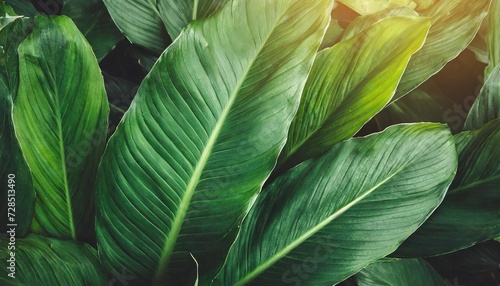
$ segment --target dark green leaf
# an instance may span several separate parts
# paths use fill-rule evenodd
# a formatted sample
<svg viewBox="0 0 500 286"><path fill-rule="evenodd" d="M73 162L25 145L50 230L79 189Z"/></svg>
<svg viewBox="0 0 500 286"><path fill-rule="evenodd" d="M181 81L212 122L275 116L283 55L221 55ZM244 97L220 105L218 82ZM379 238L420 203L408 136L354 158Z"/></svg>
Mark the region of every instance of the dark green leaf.
<svg viewBox="0 0 500 286"><path fill-rule="evenodd" d="M381 130L395 124L404 123L429 122L437 122L446 123L443 116L444 111L439 102L432 97L426 92L422 90L415 90L403 98L391 104L379 113L376 117L377 124Z"/></svg>
<svg viewBox="0 0 500 286"><path fill-rule="evenodd" d="M500 149L497 144L500 140L500 120L496 120L487 124L480 129L462 133L456 136L457 148L459 156L459 165L456 177L443 203L424 225L403 244L395 256L413 257L432 256L453 252L496 237L500 234L500 213L499 209L500 203L500 164L498 159L500 155Z"/></svg>
<svg viewBox="0 0 500 286"><path fill-rule="evenodd" d="M364 138L358 138L338 143L322 157L302 163L278 179L260 196L241 227L241 232L228 257L227 262L220 275L217 285L286 285L294 283L304 285L332 285L340 282L374 261L391 253L426 220L441 202L455 174L457 161L453 138L445 126L437 124L396 125L381 133Z"/></svg>
<svg viewBox="0 0 500 286"><path fill-rule="evenodd" d="M29 0L6 0L5 2L12 7L17 14L29 17L33 17L39 14L35 8Z"/></svg>
<svg viewBox="0 0 500 286"><path fill-rule="evenodd" d="M387 286L445 286L447 285L438 273L423 259L383 259L370 265L361 271L356 276L356 280L359 286L378 286L382 285Z"/></svg>
<svg viewBox="0 0 500 286"><path fill-rule="evenodd" d="M34 185L37 196L33 226L35 232L56 237L76 239L88 239L92 234L94 211L93 187L98 164L104 147L107 130L107 120L109 109L105 93L103 79L91 47L70 19L64 16L54 17L36 16L33 32L19 45L19 89L13 111L14 126L22 152L32 172Z"/></svg>
<svg viewBox="0 0 500 286"><path fill-rule="evenodd" d="M145 284L155 280L158 284L182 285L195 282L196 271L192 266L191 253L199 263L200 283L205 284L216 274L237 234L239 225L274 166L279 152L285 144L287 131L299 104L300 95L329 21L332 4L330 0L299 0L245 1L233 0L214 17L195 22L164 52L142 84L131 106L109 143L100 167L97 229L99 250L106 267L111 270L125 268L139 277Z"/></svg>
<svg viewBox="0 0 500 286"><path fill-rule="evenodd" d="M54 239L46 238L36 235L31 235L24 239L16 239L14 244L6 238L0 238L0 257L3 266L7 264L7 267L2 267L1 274L1 278L6 280L0 280L1 285L61 285L84 286L88 285L97 286L103 286L108 285L108 280L97 258L97 253L93 248L86 244L68 241L61 241ZM9 276L11 263L9 259L14 260L10 257L14 257L15 261L13 270L15 271L14 278ZM6 282L12 284L3 284Z"/></svg>
<svg viewBox="0 0 500 286"><path fill-rule="evenodd" d="M177 38L183 28L184 28L193 20L205 18L212 15L220 9L229 0L167 0L163 1L137 0L104 0L105 3L113 19L119 28L132 43L137 44L159 54L168 46L169 38L173 39Z"/></svg>
<svg viewBox="0 0 500 286"><path fill-rule="evenodd" d="M35 194L32 182L31 174L23 157L14 133L14 128L12 120L12 103L16 95L19 82L18 67L19 62L18 59L17 49L19 45L31 31L33 24L29 19L23 18L15 21L0 31L0 145L0 194L2 203L0 207L1 222L0 229L1 234L6 232L8 223L17 223L16 234L19 237L25 236L28 232L31 226L34 208ZM8 221L8 206L7 202L12 202L13 197L18 210L15 211L15 221ZM9 174L14 175L15 184L9 184L8 185ZM12 185L12 189L8 186ZM15 193L15 197L11 196ZM10 213L14 213L11 209Z"/></svg>
<svg viewBox="0 0 500 286"><path fill-rule="evenodd" d="M465 123L464 130L470 130L477 129L488 122L500 118L500 65L498 65L492 72L486 81L478 97L472 107Z"/></svg>
<svg viewBox="0 0 500 286"><path fill-rule="evenodd" d="M65 0L65 2L61 13L68 16L74 21L76 25L91 45L96 56L99 61L105 57L116 45L123 37L120 31L118 30L110 16L102 0Z"/></svg>
<svg viewBox="0 0 500 286"><path fill-rule="evenodd" d="M500 244L496 241L488 241L463 250L446 255L430 258L429 261L434 265L444 268L451 268L452 272L465 273L483 273L498 270L500 263Z"/></svg>

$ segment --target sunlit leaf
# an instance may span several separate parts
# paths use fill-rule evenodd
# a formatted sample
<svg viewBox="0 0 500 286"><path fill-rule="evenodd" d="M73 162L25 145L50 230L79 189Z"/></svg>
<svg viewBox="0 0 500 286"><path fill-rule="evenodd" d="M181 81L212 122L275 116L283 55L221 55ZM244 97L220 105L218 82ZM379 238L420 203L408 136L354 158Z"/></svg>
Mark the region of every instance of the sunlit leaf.
<svg viewBox="0 0 500 286"><path fill-rule="evenodd" d="M318 155L327 150L334 144L351 137L389 102L394 94L400 79L412 54L422 46L429 28L429 21L421 18L397 17L381 21L353 38L339 43L333 47L319 52L304 91L298 113L292 124L287 143L280 157L280 164L292 165Z"/></svg>

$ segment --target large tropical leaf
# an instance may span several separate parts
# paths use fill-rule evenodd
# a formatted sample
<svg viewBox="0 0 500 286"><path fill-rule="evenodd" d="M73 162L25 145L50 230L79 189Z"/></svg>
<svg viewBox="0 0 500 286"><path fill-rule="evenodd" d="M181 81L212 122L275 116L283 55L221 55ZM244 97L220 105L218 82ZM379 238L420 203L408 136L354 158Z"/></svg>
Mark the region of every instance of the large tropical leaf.
<svg viewBox="0 0 500 286"><path fill-rule="evenodd" d="M359 286L378 286L382 285L387 286L445 286L447 285L438 273L423 259L383 259L372 264L365 268L356 275L356 280Z"/></svg>
<svg viewBox="0 0 500 286"><path fill-rule="evenodd" d="M488 33L486 39L488 46L488 54L489 64L485 71L485 78L488 79L490 75L496 67L500 65L500 0L492 0L491 7L489 13L489 18Z"/></svg>
<svg viewBox="0 0 500 286"><path fill-rule="evenodd" d="M83 286L90 285L95 286L108 285L108 280L97 258L97 253L93 248L86 244L69 241L61 241L54 239L46 238L36 235L31 235L24 239L16 239L15 244L10 244L9 240L5 238L0 238L0 257L3 266L7 260L7 267L2 267L0 281L0 285L62 285ZM14 277L8 276L11 272L9 259L11 259L12 252L14 255L15 261L13 270L15 271Z"/></svg>
<svg viewBox="0 0 500 286"><path fill-rule="evenodd" d="M75 23L82 33L90 43L96 56L99 61L105 57L116 45L123 37L121 33L117 28L110 16L102 0L88 0L82 1L68 0L64 0L62 14L69 16Z"/></svg>
<svg viewBox="0 0 500 286"><path fill-rule="evenodd" d="M420 15L430 17L432 20L431 28L425 44L411 59L401 81L393 101L397 100L420 85L443 68L447 63L458 56L469 44L473 39L480 27L482 21L487 14L491 0L478 0L474 1L466 0L442 0L436 2L428 9L421 12Z"/></svg>
<svg viewBox="0 0 500 286"><path fill-rule="evenodd" d="M480 93L473 105L466 120L464 128L466 130L478 129L483 125L492 120L500 118L500 65L498 65L492 72L482 88Z"/></svg>
<svg viewBox="0 0 500 286"><path fill-rule="evenodd" d="M353 38L339 43L333 47L319 52L304 91L298 113L292 124L286 146L281 155L281 164L293 165L322 153L339 141L350 138L360 130L363 125L367 122L387 104L394 94L400 79L412 54L416 52L423 44L429 28L429 21L422 18L396 17L381 21Z"/></svg>
<svg viewBox="0 0 500 286"><path fill-rule="evenodd" d="M424 222L441 202L455 174L457 158L452 136L445 126L438 124L396 125L381 133L364 138L358 138L338 143L322 157L302 163L279 178L264 191L257 201L242 225L241 232L228 257L227 262L219 276L217 285L287 285L293 283L307 285L331 285L340 282L376 260L389 254Z"/></svg>
<svg viewBox="0 0 500 286"><path fill-rule="evenodd" d="M151 50L159 54L167 47L169 37L173 39L177 38L183 28L187 26L191 21L208 17L221 9L228 0L165 0L161 1L141 0L104 0L111 16L119 28L130 41Z"/></svg>
<svg viewBox="0 0 500 286"><path fill-rule="evenodd" d="M234 0L215 16L203 21L195 22L165 51L141 86L130 108L110 141L101 164L99 176L97 235L100 253L108 270L126 268L147 283L151 282L181 285L195 281L185 281L196 274L192 266L190 252L199 263L200 283L204 284L218 269L235 237L242 219L274 166L279 152L285 143L287 130L298 107L300 95L327 26L332 4L330 0L308 0L244 1Z"/></svg>
<svg viewBox="0 0 500 286"><path fill-rule="evenodd" d="M369 1L363 0L339 0L339 1L352 9L361 15L373 14L380 11L390 7L401 5L406 5L413 8L417 5L411 0L373 0Z"/></svg>
<svg viewBox="0 0 500 286"><path fill-rule="evenodd" d="M30 20L25 18L17 20L10 24L0 31L0 43L3 53L0 53L0 163L0 175L3 181L0 185L0 194L2 203L0 206L1 223L0 228L0 233L5 233L8 228L7 224L16 224L16 235L20 237L26 235L30 228L33 214L34 207L35 193L33 188L31 174L23 157L14 133L14 128L12 120L12 104L17 92L19 82L17 49L19 45L31 31L33 25ZM7 202L12 202L13 197L18 210L11 210L9 211L16 216L7 217L8 207ZM14 178L15 184L7 184L9 176ZM14 221L7 221L14 218Z"/></svg>
<svg viewBox="0 0 500 286"><path fill-rule="evenodd" d="M418 16L418 13L412 9L406 6L396 6L391 8L383 10L373 14L358 17L353 21L349 25L346 29L343 35L342 40L347 40L353 37L367 29L379 21L387 18L399 16Z"/></svg>
<svg viewBox="0 0 500 286"><path fill-rule="evenodd" d="M500 140L500 120L496 120L487 124L480 129L462 133L456 136L456 141L459 158L459 165L457 175L443 203L424 225L403 244L396 254L397 256L412 257L433 256L456 251L499 236L500 232L500 176L500 150L497 145Z"/></svg>
<svg viewBox="0 0 500 286"><path fill-rule="evenodd" d="M91 235L93 226L93 187L98 163L104 147L107 130L107 118L109 110L104 89L103 79L96 59L89 44L70 19L64 16L56 17L36 16L33 32L19 45L19 88L13 111L14 126L22 152L32 172L34 185L37 196L33 226L35 232L61 238L84 239Z"/></svg>

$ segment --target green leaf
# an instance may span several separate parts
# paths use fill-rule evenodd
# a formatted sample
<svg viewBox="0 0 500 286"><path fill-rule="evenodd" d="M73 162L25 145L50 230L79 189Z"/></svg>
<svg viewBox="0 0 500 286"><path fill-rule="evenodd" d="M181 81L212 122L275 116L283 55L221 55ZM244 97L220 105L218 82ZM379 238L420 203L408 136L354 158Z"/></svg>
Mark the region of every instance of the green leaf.
<svg viewBox="0 0 500 286"><path fill-rule="evenodd" d="M491 7L489 13L489 18L488 33L486 39L488 46L489 64L485 71L485 78L488 79L493 70L500 65L500 0L492 0Z"/></svg>
<svg viewBox="0 0 500 286"><path fill-rule="evenodd" d="M168 0L164 1L136 0L103 0L110 14L118 27L131 42L139 45L159 54L168 46L169 38L173 39L177 38L183 28L185 28L193 20L206 18L212 15L221 9L228 0Z"/></svg>
<svg viewBox="0 0 500 286"><path fill-rule="evenodd" d="M399 5L405 5L412 8L416 7L416 4L411 0L372 0L368 1L364 0L339 0L339 1L352 9L361 15L372 14L391 7Z"/></svg>
<svg viewBox="0 0 500 286"><path fill-rule="evenodd" d="M358 17L353 21L349 25L345 31L342 38L343 41L350 39L369 28L378 22L387 18L395 17L400 16L418 16L418 14L412 9L406 6L395 6L378 12L373 14Z"/></svg>
<svg viewBox="0 0 500 286"><path fill-rule="evenodd" d="M10 23L14 21L19 18L22 18L22 16L18 16L10 6L2 2L0 4L0 30L1 30Z"/></svg>
<svg viewBox="0 0 500 286"><path fill-rule="evenodd" d="M105 75L105 84L106 92L108 96L108 100L110 104L111 113L117 113L123 115L130 106L133 99L136 94L139 86L135 83L121 78L114 77L109 75Z"/></svg>
<svg viewBox="0 0 500 286"><path fill-rule="evenodd" d="M25 236L30 229L34 208L35 194L32 182L31 174L23 157L14 133L14 128L12 120L12 103L16 95L19 82L17 49L19 45L26 37L30 33L33 26L32 21L26 18L22 18L15 21L0 31L0 135L0 174L0 194L2 203L0 207L1 222L0 229L0 233L5 233L8 229L7 224L17 224L16 231L16 235L19 237ZM17 209L15 213L15 221L9 221L8 213L8 202L12 202L12 198L14 198ZM7 184L10 176L14 175L15 184ZM11 209L9 213L14 213ZM12 189L8 186L12 185Z"/></svg>
<svg viewBox="0 0 500 286"><path fill-rule="evenodd" d="M482 23L478 32L473 40L469 45L467 49L473 52L477 60L485 64L489 64L488 46L487 45L486 38L488 33L489 27L488 29L489 18L490 12ZM490 11L491 13L491 8Z"/></svg>
<svg viewBox="0 0 500 286"><path fill-rule="evenodd" d="M329 21L332 4L330 0L305 0L249 1L234 0L215 16L203 21L194 22L161 56L141 86L131 106L109 143L100 167L99 177L97 230L99 250L106 267L110 269L126 268L147 283L154 279L159 284L183 285L194 282L196 271L192 266L190 252L199 262L200 284L204 285L216 274L237 234L239 225L274 166L279 152L285 144L287 132L298 106L300 95Z"/></svg>
<svg viewBox="0 0 500 286"><path fill-rule="evenodd" d="M331 47L340 41L341 38L344 31L344 30L340 25L338 20L332 19L324 37L323 41L320 47L320 51L326 48Z"/></svg>
<svg viewBox="0 0 500 286"><path fill-rule="evenodd" d="M32 172L34 185L37 196L33 226L33 230L37 233L63 238L88 240L92 235L94 202L93 187L98 163L104 147L107 131L107 120L109 109L104 89L103 79L96 59L89 44L70 19L64 16L56 17L36 16L33 32L19 45L19 86L18 95L14 103L13 116L15 130L25 159Z"/></svg>
<svg viewBox="0 0 500 286"><path fill-rule="evenodd" d="M33 17L39 14L38 12L33 5L29 0L5 0L5 4L6 3L11 6L18 15L21 15L29 17Z"/></svg>
<svg viewBox="0 0 500 286"><path fill-rule="evenodd" d="M384 129L392 125L402 123L431 122L437 122L446 123L443 117L444 111L439 102L428 94L426 91L420 90L415 90L403 98L391 104L379 113L375 118L380 129Z"/></svg>
<svg viewBox="0 0 500 286"><path fill-rule="evenodd" d="M433 256L448 253L469 247L477 243L496 238L500 233L500 213L498 209L500 202L500 192L498 187L500 183L500 164L498 160L500 153L498 146L500 139L500 120L496 120L485 125L481 129L462 133L456 136L456 140L459 157L459 165L457 175L443 203L424 225L403 244L395 256L412 257Z"/></svg>
<svg viewBox="0 0 500 286"><path fill-rule="evenodd" d="M452 136L445 126L437 124L396 125L381 133L363 138L352 139L337 144L322 157L302 163L279 178L260 196L241 227L241 232L228 257L227 262L220 275L218 285L287 285L293 283L307 285L332 285L344 280L369 264L391 253L424 222L441 202L455 174L457 159Z"/></svg>
<svg viewBox="0 0 500 286"><path fill-rule="evenodd" d="M382 285L387 286L445 286L447 285L438 273L423 259L405 259L395 260L384 259L370 265L361 271L356 276L356 280L359 286L378 286Z"/></svg>
<svg viewBox="0 0 500 286"><path fill-rule="evenodd" d="M452 271L460 273L483 273L498 270L500 263L500 245L497 241L491 240L460 251L449 254L431 258L429 260L434 265L442 265L446 267L452 268Z"/></svg>
<svg viewBox="0 0 500 286"><path fill-rule="evenodd" d="M465 122L464 130L470 130L477 129L488 122L500 118L500 64L492 72L482 88L480 93L473 105Z"/></svg>
<svg viewBox="0 0 500 286"><path fill-rule="evenodd" d="M86 244L68 241L61 241L54 239L46 238L36 235L31 235L24 239L16 239L13 244L6 238L0 238L0 258L4 266L6 261L7 267L2 267L2 277L6 280L0 280L1 284L5 286L4 281L12 282L12 285L98 285L108 285L108 280L102 269L98 260L96 251L93 248ZM7 275L11 272L9 268L11 263L7 260L10 260L13 253L15 260L15 271L14 278Z"/></svg>
<svg viewBox="0 0 500 286"><path fill-rule="evenodd" d="M281 165L293 165L320 154L336 143L351 137L389 102L394 94L400 79L412 54L422 46L429 28L429 20L421 18L396 17L381 21L353 38L339 43L331 48L321 51L318 55L304 90L298 113L292 124L289 134L287 143L281 155Z"/></svg>
<svg viewBox="0 0 500 286"><path fill-rule="evenodd" d="M447 63L458 56L469 44L473 39L480 27L482 21L487 14L491 0L479 0L475 1L465 0L449 0L445 1L439 1L419 15L430 17L432 20L431 28L425 44L411 59L401 81L396 94L393 99L394 101L402 97L420 85L443 68Z"/></svg>
<svg viewBox="0 0 500 286"><path fill-rule="evenodd" d="M65 0L65 2L61 13L68 16L74 21L76 25L91 45L98 60L99 61L103 59L116 45L123 37L121 33L117 28L110 16L102 0L87 0L83 1Z"/></svg>

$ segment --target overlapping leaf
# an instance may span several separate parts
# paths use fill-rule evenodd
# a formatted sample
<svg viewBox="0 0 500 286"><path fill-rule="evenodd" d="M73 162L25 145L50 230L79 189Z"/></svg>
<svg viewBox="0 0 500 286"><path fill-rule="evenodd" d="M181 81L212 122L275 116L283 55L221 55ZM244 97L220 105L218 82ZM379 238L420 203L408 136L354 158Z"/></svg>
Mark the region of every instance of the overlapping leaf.
<svg viewBox="0 0 500 286"><path fill-rule="evenodd" d="M421 90L415 90L403 98L389 105L376 116L376 122L380 129L384 129L392 125L402 123L429 122L437 122L446 123L443 117L445 112L438 102L425 91Z"/></svg>
<svg viewBox="0 0 500 286"><path fill-rule="evenodd" d="M245 1L233 0L215 16L203 21L195 22L165 51L141 86L130 108L110 141L100 167L97 228L99 251L107 269L127 269L139 277L140 281L181 285L193 283L197 272L192 266L192 254L199 263L200 283L205 284L218 271L235 237L242 219L274 166L279 152L285 143L287 130L298 107L300 95L327 26L332 4L330 0L307 0Z"/></svg>
<svg viewBox="0 0 500 286"><path fill-rule="evenodd" d="M322 153L338 142L351 137L389 102L394 94L400 79L412 54L422 46L429 28L429 21L421 18L395 17L380 22L351 39L339 43L333 47L319 52L304 91L298 113L292 124L287 143L281 157L281 164L293 165Z"/></svg>
<svg viewBox="0 0 500 286"><path fill-rule="evenodd" d="M496 241L488 241L463 250L449 254L436 257L429 258L429 261L434 265L438 265L446 269L447 268L459 273L478 273L498 270L500 263L500 244Z"/></svg>
<svg viewBox="0 0 500 286"><path fill-rule="evenodd" d="M412 9L406 6L396 6L389 9L385 9L376 13L364 16L357 17L354 21L352 21L346 29L342 37L342 40L346 40L350 39L369 28L379 21L387 18L401 16L413 16L415 17L419 15Z"/></svg>
<svg viewBox="0 0 500 286"><path fill-rule="evenodd" d="M24 239L17 239L14 244L10 244L9 240L5 238L0 238L0 258L3 265L7 265L7 267L2 267L0 281L0 285L86 285L101 286L108 285L108 280L97 258L97 252L87 244L46 238L36 235L31 235ZM11 253L13 253L15 261L13 270L15 271L14 278L7 276L12 271L9 269Z"/></svg>
<svg viewBox="0 0 500 286"><path fill-rule="evenodd" d="M17 20L10 24L0 31L0 119L0 163L0 177L2 181L0 185L0 194L3 203L0 206L1 223L0 228L0 233L5 233L8 224L17 224L16 233L19 237L26 235L30 228L33 214L34 207L35 193L33 188L31 174L23 157L14 133L14 128L12 120L12 103L16 96L19 82L17 49L19 45L31 31L33 25L30 20L25 18ZM8 221L8 206L7 202L12 201L13 197L18 211L11 210L10 213L15 214L14 221ZM10 189L8 182L9 175L15 182ZM11 195L9 201L9 190Z"/></svg>
<svg viewBox="0 0 500 286"><path fill-rule="evenodd" d="M492 72L482 88L480 93L473 105L466 120L464 128L466 130L470 130L477 129L488 122L500 118L500 64Z"/></svg>
<svg viewBox="0 0 500 286"><path fill-rule="evenodd" d="M382 285L387 286L445 286L447 285L438 273L423 259L383 259L370 265L361 271L356 276L356 280L359 286L378 286Z"/></svg>
<svg viewBox="0 0 500 286"><path fill-rule="evenodd" d="M0 30L2 29L10 23L17 19L22 17L23 16L18 16L10 6L2 2L0 2Z"/></svg>
<svg viewBox="0 0 500 286"><path fill-rule="evenodd" d="M74 22L91 45L96 56L99 61L105 57L116 45L123 37L121 33L117 28L110 16L102 0L84 0L86 1L65 0L62 11L62 14L69 16Z"/></svg>
<svg viewBox="0 0 500 286"><path fill-rule="evenodd" d="M352 9L361 15L372 14L391 7L401 5L405 5L412 8L416 8L416 3L411 0L373 0L369 1L363 0L339 0L339 1Z"/></svg>
<svg viewBox="0 0 500 286"><path fill-rule="evenodd" d="M216 285L286 285L290 284L315 285L330 285L338 283L355 273L370 263L389 254L424 222L441 202L455 174L457 158L452 136L445 126L437 124L396 125L381 133L364 138L357 138L339 143L318 159L305 162L280 177L262 193L242 225L241 232L228 257L227 262L219 276Z"/></svg>
<svg viewBox="0 0 500 286"><path fill-rule="evenodd" d="M118 27L131 42L144 47L159 54L167 47L169 36L173 40L180 34L181 30L189 24L192 20L205 18L213 14L222 8L228 0L167 0L161 1L139 0L104 0L110 14Z"/></svg>
<svg viewBox="0 0 500 286"><path fill-rule="evenodd" d="M467 47L474 37L480 27L482 21L487 14L491 0L479 0L475 1L463 0L448 0L446 1L437 1L428 9L420 13L421 16L426 16L432 18L432 24L428 37L424 46L412 57L404 74L393 101L397 100L420 85L443 68L447 63L456 57Z"/></svg>
<svg viewBox="0 0 500 286"><path fill-rule="evenodd" d="M489 13L488 33L486 39L488 46L488 54L489 64L485 71L485 78L488 79L493 70L500 65L500 0L492 0L491 7Z"/></svg>
<svg viewBox="0 0 500 286"><path fill-rule="evenodd" d="M34 16L39 14L32 4L29 0L5 0L5 4L6 3L11 6L18 15L21 15L29 17L34 17Z"/></svg>
<svg viewBox="0 0 500 286"><path fill-rule="evenodd" d="M33 227L35 232L63 238L86 239L92 234L93 224L93 187L98 164L104 147L107 130L107 118L109 109L105 94L103 80L95 57L90 46L71 20L65 16L55 17L36 16L34 31L19 45L19 88L13 111L14 126L22 152L32 172L34 185L37 195Z"/></svg>
<svg viewBox="0 0 500 286"><path fill-rule="evenodd" d="M498 207L500 203L500 164L498 160L500 153L498 146L500 139L500 120L495 120L477 130L465 132L456 136L457 149L459 154L459 166L457 175L443 203L424 225L403 244L395 256L413 257L432 256L453 252L496 237L500 234L500 212Z"/></svg>

